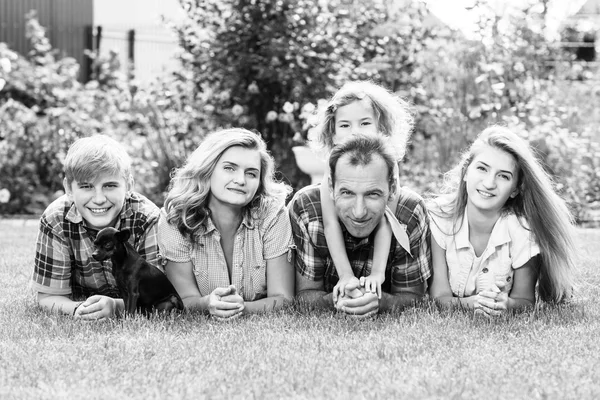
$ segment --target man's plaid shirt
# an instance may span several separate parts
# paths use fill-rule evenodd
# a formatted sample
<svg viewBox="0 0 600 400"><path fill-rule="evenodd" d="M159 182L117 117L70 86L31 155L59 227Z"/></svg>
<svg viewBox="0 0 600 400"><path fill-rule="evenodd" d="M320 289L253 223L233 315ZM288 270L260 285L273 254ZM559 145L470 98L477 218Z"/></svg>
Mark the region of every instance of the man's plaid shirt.
<svg viewBox="0 0 600 400"><path fill-rule="evenodd" d="M400 224L406 225L412 256L393 238L388 259L383 290L389 293L391 282L396 287L412 287L425 282L431 275L431 260L429 219L423 199L414 192L406 188L400 188L395 215ZM327 293L332 291L339 278L329 252L325 236L322 216L319 186L310 186L299 190L288 205L296 249L295 266L296 270L307 279L324 282L324 289ZM360 239L352 237L340 220L349 261L356 277L367 276L371 273L374 245L375 231L367 238Z"/></svg>
<svg viewBox="0 0 600 400"><path fill-rule="evenodd" d="M36 253L32 278L32 287L35 292L59 295L71 295L75 299L87 298L91 295L98 294L120 298L112 271L112 264L110 260L99 262L92 258L97 231L86 227L85 222L72 201L68 199L67 195L63 195L48 206L41 218L36 247ZM130 241L139 254L155 266L159 266L159 254L157 240L157 223L160 211L151 201L141 195L134 193L126 200L115 228L120 229L129 229L131 233Z"/></svg>

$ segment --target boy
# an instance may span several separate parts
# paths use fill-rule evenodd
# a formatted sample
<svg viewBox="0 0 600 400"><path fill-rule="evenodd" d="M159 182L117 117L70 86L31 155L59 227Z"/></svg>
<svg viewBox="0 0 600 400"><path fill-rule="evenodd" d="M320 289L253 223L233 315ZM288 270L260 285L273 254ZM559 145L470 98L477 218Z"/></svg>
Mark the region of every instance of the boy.
<svg viewBox="0 0 600 400"><path fill-rule="evenodd" d="M94 240L98 231L108 226L132 231L131 241L137 251L153 265L159 265L156 224L160 210L150 201L143 196L133 192L133 178L131 174L131 159L119 143L103 134L79 139L69 148L64 165L65 177L63 183L66 193L48 206L41 218L37 241L32 286L37 295L38 304L44 309L71 315L84 320L99 320L120 314L124 309L124 302L119 297L110 259L102 263L93 259Z"/></svg>

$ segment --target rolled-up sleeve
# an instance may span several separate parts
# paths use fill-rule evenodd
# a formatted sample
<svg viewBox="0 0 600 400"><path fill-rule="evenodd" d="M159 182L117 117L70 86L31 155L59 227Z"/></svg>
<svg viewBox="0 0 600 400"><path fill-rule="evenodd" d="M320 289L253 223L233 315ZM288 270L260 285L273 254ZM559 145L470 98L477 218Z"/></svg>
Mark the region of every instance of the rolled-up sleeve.
<svg viewBox="0 0 600 400"><path fill-rule="evenodd" d="M165 213L163 209L159 218L158 227L158 245L163 258L169 261L181 263L191 261L191 242L184 237L178 229L167 221Z"/></svg>

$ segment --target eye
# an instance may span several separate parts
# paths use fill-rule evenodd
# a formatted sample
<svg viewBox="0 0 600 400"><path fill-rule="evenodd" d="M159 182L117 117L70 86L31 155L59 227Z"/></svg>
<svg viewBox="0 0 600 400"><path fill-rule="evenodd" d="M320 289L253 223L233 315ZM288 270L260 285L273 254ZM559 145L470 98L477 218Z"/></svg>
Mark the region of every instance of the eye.
<svg viewBox="0 0 600 400"><path fill-rule="evenodd" d="M86 190L91 188L92 186L88 184L81 184L80 183L79 188L82 189Z"/></svg>
<svg viewBox="0 0 600 400"><path fill-rule="evenodd" d="M112 242L109 242L105 244L104 247L106 250L110 250L113 249L114 245Z"/></svg>
<svg viewBox="0 0 600 400"><path fill-rule="evenodd" d="M511 176L507 174L500 174L500 177L505 180L509 181L511 180Z"/></svg>
<svg viewBox="0 0 600 400"><path fill-rule="evenodd" d="M381 197L381 194L376 192L372 192L374 193L370 193L369 192L368 197L376 199Z"/></svg>
<svg viewBox="0 0 600 400"><path fill-rule="evenodd" d="M232 166L228 165L226 165L225 167L224 165L224 170L229 171L234 171L234 168Z"/></svg>
<svg viewBox="0 0 600 400"><path fill-rule="evenodd" d="M361 124L367 126L369 125L372 125L372 122L370 121L366 121Z"/></svg>
<svg viewBox="0 0 600 400"><path fill-rule="evenodd" d="M257 178L258 176L259 175L255 172L247 172L246 174L253 178Z"/></svg>
<svg viewBox="0 0 600 400"><path fill-rule="evenodd" d="M337 126L340 128L348 128L349 126L350 125L346 123L342 123Z"/></svg>
<svg viewBox="0 0 600 400"><path fill-rule="evenodd" d="M477 166L476 169L480 171L484 171L484 172L488 170L483 166L481 165Z"/></svg>

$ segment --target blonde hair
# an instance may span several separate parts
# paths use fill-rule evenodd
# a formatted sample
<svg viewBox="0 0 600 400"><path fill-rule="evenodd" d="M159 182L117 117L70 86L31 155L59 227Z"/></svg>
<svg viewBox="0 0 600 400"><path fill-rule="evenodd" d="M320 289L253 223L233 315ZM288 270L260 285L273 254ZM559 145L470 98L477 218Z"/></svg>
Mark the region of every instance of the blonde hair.
<svg viewBox="0 0 600 400"><path fill-rule="evenodd" d="M211 191L210 180L216 165L224 152L233 146L240 146L246 149L256 150L260 154L261 162L260 181L259 186L253 199L244 209L251 217L257 219L264 218L268 205L273 202L284 204L286 197L291 193L291 188L283 182L276 181L274 177L274 160L267 150L265 142L259 135L243 128L233 128L215 132L208 135L199 146L188 158L183 167L174 171L164 206L167 213L167 221L177 227L181 233L191 238L202 230L210 213L208 206L209 195Z"/></svg>
<svg viewBox="0 0 600 400"><path fill-rule="evenodd" d="M454 232L458 231L463 218L468 198L464 177L470 164L483 147L492 147L501 150L514 157L518 170L517 196L507 199L502 211L505 214L512 213L526 220L540 248L541 262L538 273L538 294L543 301L559 302L572 298L574 284L575 256L576 252L573 240L573 218L566 204L554 190L550 176L546 173L527 142L507 128L494 125L481 132L467 152L463 154L460 163L445 175L443 194L436 199L436 204L430 209L433 213L452 218L454 225Z"/></svg>
<svg viewBox="0 0 600 400"><path fill-rule="evenodd" d="M64 171L66 180L69 186L73 181L82 182L93 182L102 174L121 175L128 183L131 179L131 159L122 145L115 140L105 135L95 135L93 136L77 139L70 147L67 153L64 163Z"/></svg>
<svg viewBox="0 0 600 400"><path fill-rule="evenodd" d="M399 97L383 87L369 81L352 81L343 85L333 96L328 103L318 110L317 136L314 145L330 149L334 146L333 139L335 132L335 114L338 108L362 100L367 100L371 106L377 119L377 128L380 133L388 137L398 155L398 160L402 159L406 151L407 144L410 137L413 125L413 117L410 112L408 103Z"/></svg>

